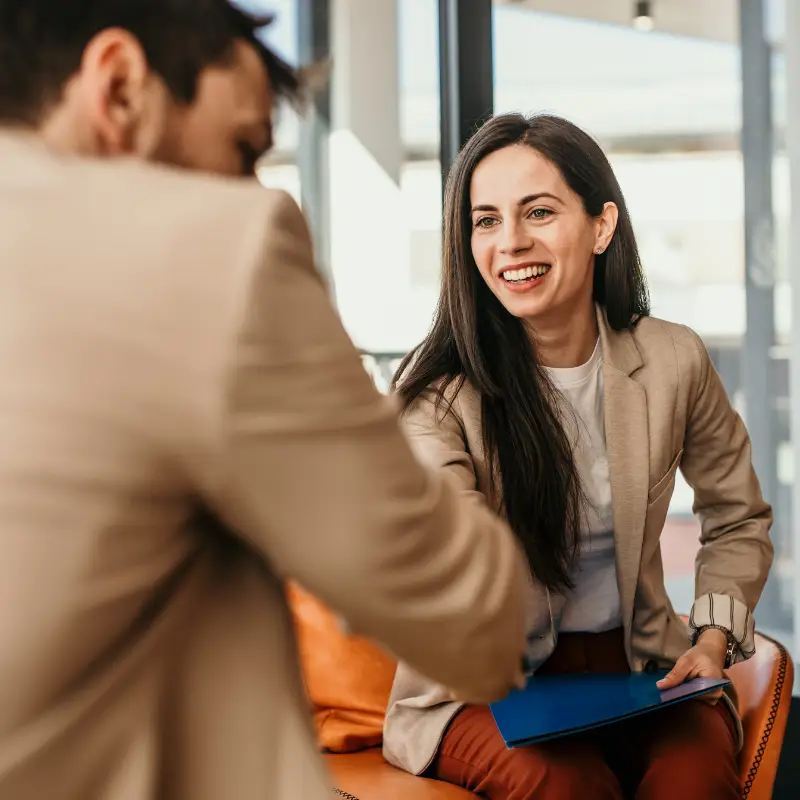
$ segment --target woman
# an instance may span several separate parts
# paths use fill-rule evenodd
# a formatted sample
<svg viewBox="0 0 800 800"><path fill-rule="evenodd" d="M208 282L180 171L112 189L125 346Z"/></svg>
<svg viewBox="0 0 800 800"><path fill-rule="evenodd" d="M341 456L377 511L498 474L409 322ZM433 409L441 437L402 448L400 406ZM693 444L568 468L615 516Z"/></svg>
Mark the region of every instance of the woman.
<svg viewBox="0 0 800 800"><path fill-rule="evenodd" d="M422 459L451 473L464 490L504 515L524 545L531 571L529 660L532 671L541 673L673 670L661 684L664 689L696 676L722 677L725 667L754 653L753 611L771 566L771 508L764 502L751 464L749 439L698 336L688 328L649 317L649 299L629 215L614 173L597 143L570 122L551 116L503 115L490 120L470 139L451 170L445 201L443 285L432 332L401 366L394 386L405 408L404 423ZM739 798L736 758L741 732L731 697L691 701L594 733L507 751L486 706L461 706L446 689L399 666L385 728L385 756L398 767L460 785L492 800L596 798ZM695 510L702 523L695 601L688 628L674 613L665 590L659 543L678 467L695 491Z"/></svg>

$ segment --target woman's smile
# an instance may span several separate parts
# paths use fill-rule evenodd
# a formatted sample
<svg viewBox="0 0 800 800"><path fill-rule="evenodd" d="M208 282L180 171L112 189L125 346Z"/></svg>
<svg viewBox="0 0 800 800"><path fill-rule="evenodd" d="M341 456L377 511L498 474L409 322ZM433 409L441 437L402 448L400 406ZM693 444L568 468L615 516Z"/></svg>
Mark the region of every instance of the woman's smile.
<svg viewBox="0 0 800 800"><path fill-rule="evenodd" d="M499 277L506 290L516 293L523 293L531 291L540 286L552 269L551 264L534 264L529 263L502 268Z"/></svg>

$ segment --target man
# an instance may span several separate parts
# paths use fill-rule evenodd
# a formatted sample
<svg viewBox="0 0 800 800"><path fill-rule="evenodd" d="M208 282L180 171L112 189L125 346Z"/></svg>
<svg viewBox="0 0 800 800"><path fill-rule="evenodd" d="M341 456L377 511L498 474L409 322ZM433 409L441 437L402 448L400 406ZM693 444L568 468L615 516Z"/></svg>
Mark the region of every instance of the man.
<svg viewBox="0 0 800 800"><path fill-rule="evenodd" d="M414 667L474 702L500 697L518 680L524 641L522 597L527 576L513 536L488 510L422 470L397 428L394 407L374 390L313 269L310 244L301 214L289 197L246 181L175 170L166 165L237 176L251 174L256 158L270 144L272 98L296 93L296 76L254 37L257 23L222 0L0 0L0 536L0 800L312 800L329 796L300 682L281 580L292 576L337 612L354 631L376 638Z"/></svg>

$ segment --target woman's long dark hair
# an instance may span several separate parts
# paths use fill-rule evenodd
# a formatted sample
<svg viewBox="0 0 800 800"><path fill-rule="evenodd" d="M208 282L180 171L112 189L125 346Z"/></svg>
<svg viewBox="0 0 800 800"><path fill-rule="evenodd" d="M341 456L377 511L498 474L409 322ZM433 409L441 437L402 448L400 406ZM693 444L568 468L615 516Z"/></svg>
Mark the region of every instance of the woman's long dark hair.
<svg viewBox="0 0 800 800"><path fill-rule="evenodd" d="M466 380L481 394L483 442L495 485L499 476L503 512L524 546L534 577L554 591L569 588L578 551L580 527L583 516L583 492L553 386L540 363L523 322L507 312L482 279L471 252L470 184L475 167L489 154L512 144L528 145L555 165L590 217L598 217L607 202L615 203L619 211L616 231L606 251L595 259L594 301L603 307L613 330L631 328L639 317L649 315L649 296L628 211L614 172L598 144L576 125L552 115L498 115L484 124L466 144L450 170L446 189L443 228L443 274L441 292L431 331L423 342L406 357L394 377L393 387L406 409L420 396L433 391L438 410L449 413L445 392L451 385L457 392Z"/></svg>

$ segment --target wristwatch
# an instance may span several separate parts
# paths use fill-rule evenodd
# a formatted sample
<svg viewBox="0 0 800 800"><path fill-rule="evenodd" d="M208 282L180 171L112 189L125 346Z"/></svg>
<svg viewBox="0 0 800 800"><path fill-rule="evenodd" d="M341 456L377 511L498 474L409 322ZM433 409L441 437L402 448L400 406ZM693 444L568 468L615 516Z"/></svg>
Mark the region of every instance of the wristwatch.
<svg viewBox="0 0 800 800"><path fill-rule="evenodd" d="M719 626L713 625L706 625L696 630L692 644L696 644L700 637L706 630L713 629L719 630L726 635L726 648L724 669L731 667L735 662L738 643L732 633L728 630Z"/></svg>

